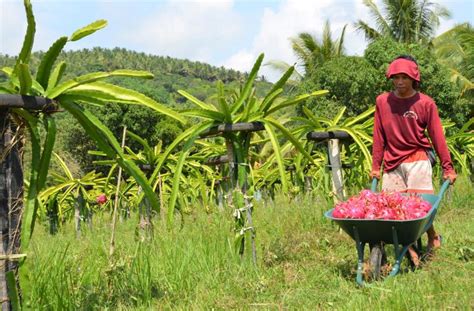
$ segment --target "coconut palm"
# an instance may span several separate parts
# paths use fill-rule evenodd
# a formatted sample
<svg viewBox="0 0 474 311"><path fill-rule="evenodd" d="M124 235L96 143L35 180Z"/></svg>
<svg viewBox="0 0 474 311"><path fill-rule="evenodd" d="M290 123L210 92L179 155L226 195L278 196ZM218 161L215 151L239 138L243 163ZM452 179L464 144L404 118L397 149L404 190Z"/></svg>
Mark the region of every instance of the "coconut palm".
<svg viewBox="0 0 474 311"><path fill-rule="evenodd" d="M371 42L381 37L389 37L399 42L412 43L429 42L433 37L437 28L440 23L440 18L445 18L450 16L449 11L445 8L428 0L382 0L383 6L382 12L372 0L363 0L364 5L369 8L371 14L374 19L375 27L370 26L366 21L359 20L355 23L355 27L364 34L367 40Z"/></svg>
<svg viewBox="0 0 474 311"><path fill-rule="evenodd" d="M474 29L469 23L465 23L456 26L440 35L433 40L433 44L435 53L439 62L447 66L451 71L451 78L461 89L461 94L462 96L466 95L472 99L474 96Z"/></svg>
<svg viewBox="0 0 474 311"><path fill-rule="evenodd" d="M307 32L299 33L297 36L290 39L292 46L292 48L305 72L318 67L325 62L335 57L343 56L344 52L343 48L345 31L347 25L344 26L341 32L339 39L335 40L332 39L329 21L326 20L323 31L322 40L320 41L313 35Z"/></svg>

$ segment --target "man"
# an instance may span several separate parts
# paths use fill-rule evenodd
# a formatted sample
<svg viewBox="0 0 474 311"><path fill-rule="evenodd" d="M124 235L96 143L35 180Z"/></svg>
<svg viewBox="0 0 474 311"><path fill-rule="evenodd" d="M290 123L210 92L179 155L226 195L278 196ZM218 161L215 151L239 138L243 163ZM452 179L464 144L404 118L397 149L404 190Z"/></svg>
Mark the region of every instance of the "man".
<svg viewBox="0 0 474 311"><path fill-rule="evenodd" d="M374 121L373 146L372 154L373 158L371 177L380 179L382 162L383 166L382 189L386 191L392 191L414 193L433 193L432 176L432 166L427 154L433 145L439 157L443 172L443 179L449 179L453 184L456 176L443 132L436 104L432 98L418 91L420 80L420 73L416 61L410 56L398 56L389 66L386 73L387 78L392 79L394 91L379 95L376 100L376 108ZM432 226L427 232L428 236L427 252L441 246L441 238ZM415 265L419 265L419 258L414 249L410 248L409 252ZM427 129L430 140L424 134Z"/></svg>

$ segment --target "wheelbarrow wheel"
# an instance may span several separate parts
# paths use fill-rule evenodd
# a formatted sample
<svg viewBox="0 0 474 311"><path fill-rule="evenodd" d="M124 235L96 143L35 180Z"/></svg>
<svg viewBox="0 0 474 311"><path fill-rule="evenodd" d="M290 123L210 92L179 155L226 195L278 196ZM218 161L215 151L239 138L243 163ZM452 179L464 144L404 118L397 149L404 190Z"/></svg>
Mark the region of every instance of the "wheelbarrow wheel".
<svg viewBox="0 0 474 311"><path fill-rule="evenodd" d="M384 248L382 243L378 243L371 246L370 257L370 278L373 280L379 280L381 275L381 268L384 263L385 259L385 257Z"/></svg>

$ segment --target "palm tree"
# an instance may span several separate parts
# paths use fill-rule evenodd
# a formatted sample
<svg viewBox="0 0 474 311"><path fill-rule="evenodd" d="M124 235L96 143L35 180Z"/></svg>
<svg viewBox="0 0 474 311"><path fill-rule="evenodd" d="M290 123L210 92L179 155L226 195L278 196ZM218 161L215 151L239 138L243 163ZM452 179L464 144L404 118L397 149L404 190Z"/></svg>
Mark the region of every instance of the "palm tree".
<svg viewBox="0 0 474 311"><path fill-rule="evenodd" d="M381 37L388 37L400 42L411 43L430 42L434 35L436 30L440 23L440 18L450 17L450 12L445 8L428 0L383 0L383 13L372 0L363 0L364 5L368 7L376 25L374 28L364 21L359 20L354 24L358 30L363 32L367 40L371 42Z"/></svg>
<svg viewBox="0 0 474 311"><path fill-rule="evenodd" d="M451 71L451 78L461 89L461 94L472 98L474 94L474 28L468 23L464 23L454 27L435 38L433 41L434 50L439 62L447 66Z"/></svg>
<svg viewBox="0 0 474 311"><path fill-rule="evenodd" d="M334 40L332 39L329 21L326 21L323 31L322 40L320 41L314 36L312 34L305 32L299 33L297 37L291 38L292 48L305 72L311 69L319 66L325 62L335 57L343 56L343 47L346 24L343 28L341 34L338 40Z"/></svg>
<svg viewBox="0 0 474 311"><path fill-rule="evenodd" d="M344 48L343 48L346 25L342 29L339 39L333 40L331 33L329 20L326 20L323 31L322 39L320 42L317 37L310 33L306 32L299 33L296 37L291 37L290 40L294 53L298 59L296 66L300 68L300 70L295 70L290 81L299 82L307 72L322 65L324 63L330 59L344 55ZM282 61L272 60L266 64L281 72L285 72L292 66L287 63Z"/></svg>

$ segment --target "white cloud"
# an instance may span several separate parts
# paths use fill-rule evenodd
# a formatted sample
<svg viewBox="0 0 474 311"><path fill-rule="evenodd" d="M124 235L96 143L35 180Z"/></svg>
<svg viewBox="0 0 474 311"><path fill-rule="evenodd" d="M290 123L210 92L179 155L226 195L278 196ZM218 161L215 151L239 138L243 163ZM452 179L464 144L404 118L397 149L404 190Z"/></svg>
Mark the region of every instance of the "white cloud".
<svg viewBox="0 0 474 311"><path fill-rule="evenodd" d="M317 1L311 0L284 0L276 10L269 9L265 9L261 21L259 30L251 47L237 52L224 63L224 66L233 68L245 71L249 71L251 66L244 62L238 63L247 67L234 67L236 63L234 59L244 56L247 58L255 59L259 53L264 52L266 61L273 60L282 60L291 64L296 62L289 39L301 32L309 32L321 38L325 21L329 18L333 38L335 39L339 37L345 24L348 25L346 30L345 39L345 46L348 54L362 54L366 44L363 37L356 33L351 25L356 19L358 14L361 14L362 10L360 7L355 5L360 1L354 0L353 2L345 0L340 1L326 0ZM274 80L281 74L274 72L270 67L263 67L260 72L271 79L269 80Z"/></svg>
<svg viewBox="0 0 474 311"><path fill-rule="evenodd" d="M210 0L202 1L193 1L171 0L163 8L136 22L136 26L130 31L123 34L127 40L139 45L147 52L159 55L168 55L174 57L205 61L210 62L227 45L235 44L235 39L240 35L242 19L233 10L233 1L228 0L224 1Z"/></svg>
<svg viewBox="0 0 474 311"><path fill-rule="evenodd" d="M231 56L226 62L225 67L237 69L244 71L250 71L251 68L257 57L255 54L244 50L242 50L237 53Z"/></svg>
<svg viewBox="0 0 474 311"><path fill-rule="evenodd" d="M12 55L16 55L20 52L26 30L26 19L23 7L20 3L5 1L0 1L0 53Z"/></svg>

